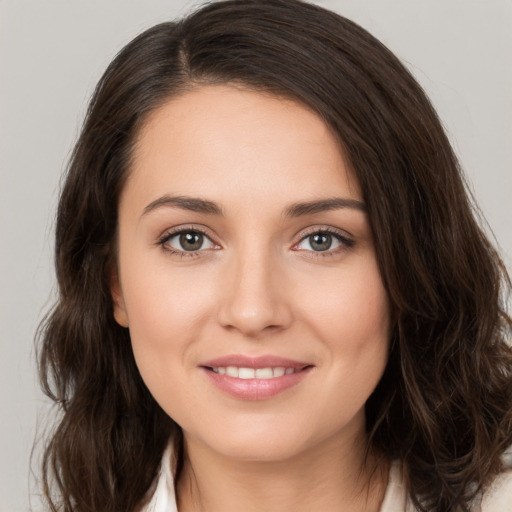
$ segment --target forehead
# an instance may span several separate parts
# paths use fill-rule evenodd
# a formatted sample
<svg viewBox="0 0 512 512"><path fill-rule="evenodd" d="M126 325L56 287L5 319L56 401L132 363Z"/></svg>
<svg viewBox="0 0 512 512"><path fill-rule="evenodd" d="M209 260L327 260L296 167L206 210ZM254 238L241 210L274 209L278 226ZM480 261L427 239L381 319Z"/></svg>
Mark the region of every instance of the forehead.
<svg viewBox="0 0 512 512"><path fill-rule="evenodd" d="M150 115L138 135L125 195L135 192L147 202L164 193L206 196L214 196L215 200L228 203L237 198L244 201L256 202L256 198L277 202L303 200L342 194L360 200L359 187L337 139L320 117L305 106L292 100L229 85L200 87L171 99Z"/></svg>

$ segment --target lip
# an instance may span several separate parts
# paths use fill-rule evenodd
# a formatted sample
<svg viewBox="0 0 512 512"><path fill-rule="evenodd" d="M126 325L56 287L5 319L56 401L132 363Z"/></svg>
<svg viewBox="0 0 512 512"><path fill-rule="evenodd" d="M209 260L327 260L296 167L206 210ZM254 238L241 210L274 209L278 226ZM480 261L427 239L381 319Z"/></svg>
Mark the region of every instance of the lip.
<svg viewBox="0 0 512 512"><path fill-rule="evenodd" d="M231 355L210 360L201 364L200 368L212 384L225 393L235 398L246 400L264 400L275 396L301 382L310 372L313 367L311 363L298 361L290 359L268 355L253 357L241 355ZM282 367L295 369L294 373L268 379L242 379L213 372L210 368L217 367L226 367L233 366L249 368Z"/></svg>
<svg viewBox="0 0 512 512"><path fill-rule="evenodd" d="M286 358L270 355L265 355L252 357L243 355L236 354L234 355L224 356L201 363L200 366L205 367L222 367L233 366L251 368L280 367L299 369L308 366L312 366L312 363L298 361Z"/></svg>

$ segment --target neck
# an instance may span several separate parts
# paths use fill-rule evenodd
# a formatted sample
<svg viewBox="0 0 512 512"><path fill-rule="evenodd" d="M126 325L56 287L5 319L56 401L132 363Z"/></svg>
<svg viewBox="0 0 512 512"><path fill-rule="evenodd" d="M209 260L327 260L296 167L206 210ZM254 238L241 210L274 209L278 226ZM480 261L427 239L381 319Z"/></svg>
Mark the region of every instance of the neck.
<svg viewBox="0 0 512 512"><path fill-rule="evenodd" d="M248 461L221 456L185 436L184 465L177 484L177 492L180 512L240 512L254 512L264 510L268 512L308 512L315 510L354 512L377 512L383 499L387 483L388 465L373 454L365 455L365 439L360 440L347 446L335 439L326 441L311 449L284 460L274 461Z"/></svg>

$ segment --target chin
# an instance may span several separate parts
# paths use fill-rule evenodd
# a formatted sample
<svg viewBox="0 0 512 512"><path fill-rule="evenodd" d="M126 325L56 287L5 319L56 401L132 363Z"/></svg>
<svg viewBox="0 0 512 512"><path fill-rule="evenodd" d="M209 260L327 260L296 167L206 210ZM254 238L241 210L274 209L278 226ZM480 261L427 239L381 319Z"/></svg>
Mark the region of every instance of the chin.
<svg viewBox="0 0 512 512"><path fill-rule="evenodd" d="M248 414L243 422L235 422L230 425L222 424L216 424L207 432L193 434L189 436L185 433L185 438L192 442L197 441L206 449L230 460L262 462L273 462L286 461L306 453L312 449L316 449L324 443L336 439L339 429L330 429L323 425L315 425L296 419L292 422L275 420L268 418L255 418Z"/></svg>
<svg viewBox="0 0 512 512"><path fill-rule="evenodd" d="M228 444L225 439L221 445L211 447L224 456L233 460L259 462L274 462L285 461L295 457L304 451L307 447L301 440L285 439L280 436L275 436L271 438L261 439L255 439L249 438L236 440L232 440Z"/></svg>

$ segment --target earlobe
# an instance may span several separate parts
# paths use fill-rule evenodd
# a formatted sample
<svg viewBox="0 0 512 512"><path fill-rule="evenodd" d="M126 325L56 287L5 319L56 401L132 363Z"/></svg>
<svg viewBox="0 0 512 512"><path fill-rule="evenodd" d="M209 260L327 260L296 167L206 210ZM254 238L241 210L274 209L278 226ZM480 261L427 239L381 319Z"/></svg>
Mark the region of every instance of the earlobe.
<svg viewBox="0 0 512 512"><path fill-rule="evenodd" d="M129 325L128 320L128 316L126 310L124 299L116 270L112 278L110 287L113 306L113 314L116 321L120 326L127 328Z"/></svg>

